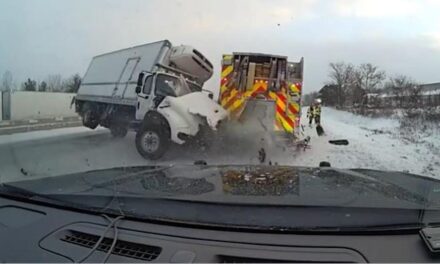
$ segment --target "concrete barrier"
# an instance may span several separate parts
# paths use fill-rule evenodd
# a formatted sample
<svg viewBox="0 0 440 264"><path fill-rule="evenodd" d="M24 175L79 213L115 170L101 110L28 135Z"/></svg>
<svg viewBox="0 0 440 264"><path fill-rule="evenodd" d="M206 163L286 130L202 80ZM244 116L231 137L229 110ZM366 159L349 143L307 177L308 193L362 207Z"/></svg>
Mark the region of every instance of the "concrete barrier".
<svg viewBox="0 0 440 264"><path fill-rule="evenodd" d="M72 99L75 95L74 93L61 93L39 92L16 91L11 94L11 102L10 106L11 112L11 120L21 120L53 118L62 117L73 117L78 115L74 111L74 107L70 107Z"/></svg>

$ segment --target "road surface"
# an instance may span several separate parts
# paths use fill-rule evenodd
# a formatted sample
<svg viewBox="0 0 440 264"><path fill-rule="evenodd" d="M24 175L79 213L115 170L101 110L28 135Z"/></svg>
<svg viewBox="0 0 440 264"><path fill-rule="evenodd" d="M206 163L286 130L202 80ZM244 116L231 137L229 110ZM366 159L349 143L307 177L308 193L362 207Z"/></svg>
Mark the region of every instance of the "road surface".
<svg viewBox="0 0 440 264"><path fill-rule="evenodd" d="M404 171L433 177L440 178L440 164L438 158L440 147L439 133L435 133L423 143L408 144L396 135L400 125L396 120L384 119L374 119L356 116L342 111L324 108L321 121L327 135L318 137L314 128L307 127L306 120L301 120L305 125L303 133L311 137L310 149L298 150L291 146L287 148L282 141L274 143L269 140L246 134L237 139L218 139L209 150L202 150L194 146L173 146L163 158L157 161L148 161L139 156L134 145L134 133L130 132L124 139L113 138L105 128L91 130L81 127L57 129L0 136L0 182L60 175L77 172L123 166L151 165L156 164L192 164L197 160L204 160L209 164L259 164L258 150L264 148L267 155L265 163L300 166L318 166L321 161L329 161L332 166L342 168L367 168ZM349 139L349 146L338 146L327 143L331 139Z"/></svg>

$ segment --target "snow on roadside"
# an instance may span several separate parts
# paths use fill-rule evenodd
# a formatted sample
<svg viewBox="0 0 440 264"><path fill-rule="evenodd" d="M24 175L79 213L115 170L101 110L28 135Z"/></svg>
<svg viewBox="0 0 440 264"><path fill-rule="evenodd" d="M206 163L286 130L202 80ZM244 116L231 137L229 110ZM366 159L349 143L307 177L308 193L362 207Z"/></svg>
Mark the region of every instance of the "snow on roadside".
<svg viewBox="0 0 440 264"><path fill-rule="evenodd" d="M440 178L440 164L438 160L438 153L432 150L432 145L423 143L409 143L400 137L400 126L399 121L395 119L379 118L372 118L356 115L351 113L330 108L323 108L322 113L322 124L326 132L326 136L322 137L317 137L315 129L306 128L306 133L312 135L312 140L311 142L312 150L304 152L295 159L295 165L301 165L316 166L321 161L329 161L334 167L345 168L368 168L393 171L405 171L417 174ZM347 146L335 146L328 143L329 139L347 139L351 143ZM432 137L430 143L440 145L440 138ZM305 118L301 121L305 124Z"/></svg>

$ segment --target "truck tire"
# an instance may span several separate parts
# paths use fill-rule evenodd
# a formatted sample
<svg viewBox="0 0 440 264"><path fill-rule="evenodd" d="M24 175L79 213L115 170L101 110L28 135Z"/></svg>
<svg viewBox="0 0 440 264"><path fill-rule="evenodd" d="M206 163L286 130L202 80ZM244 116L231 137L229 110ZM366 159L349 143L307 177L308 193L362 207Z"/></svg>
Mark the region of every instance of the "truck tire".
<svg viewBox="0 0 440 264"><path fill-rule="evenodd" d="M162 157L164 153L168 150L170 143L170 135L169 130L165 126L158 123L151 123L143 126L137 131L136 136L136 148L140 155L147 159L156 160Z"/></svg>
<svg viewBox="0 0 440 264"><path fill-rule="evenodd" d="M94 129L99 125L99 120L97 116L97 114L92 105L93 104L87 103L85 104L84 105L82 111L82 118L83 124L84 126L89 128Z"/></svg>
<svg viewBox="0 0 440 264"><path fill-rule="evenodd" d="M112 136L116 138L123 138L127 135L128 131L128 129L126 127L122 126L113 126L109 128Z"/></svg>

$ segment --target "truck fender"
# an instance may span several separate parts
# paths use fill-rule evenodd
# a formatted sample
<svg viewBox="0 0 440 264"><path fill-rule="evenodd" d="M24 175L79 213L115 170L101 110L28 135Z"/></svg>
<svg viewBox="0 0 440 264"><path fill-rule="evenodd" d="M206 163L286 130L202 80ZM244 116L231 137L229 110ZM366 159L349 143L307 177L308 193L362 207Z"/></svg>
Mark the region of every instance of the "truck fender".
<svg viewBox="0 0 440 264"><path fill-rule="evenodd" d="M199 130L199 126L203 124L203 119L198 116L186 112L179 111L179 108L173 107L166 99L157 107L157 112L161 115L166 119L169 125L170 129L171 140L176 143L181 144L185 143L185 140L181 137L179 137L179 134L186 136L195 136Z"/></svg>

